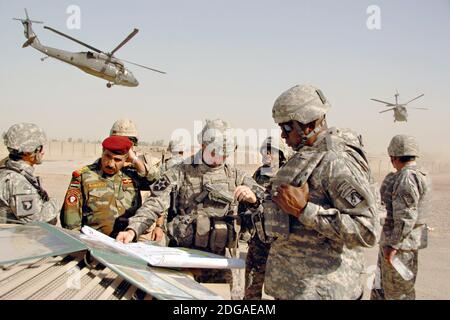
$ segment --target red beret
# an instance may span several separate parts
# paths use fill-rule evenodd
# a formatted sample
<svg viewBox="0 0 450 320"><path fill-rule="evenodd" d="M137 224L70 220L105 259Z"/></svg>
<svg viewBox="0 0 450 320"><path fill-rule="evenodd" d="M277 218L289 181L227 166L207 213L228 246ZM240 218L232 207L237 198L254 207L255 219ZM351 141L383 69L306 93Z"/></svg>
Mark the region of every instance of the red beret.
<svg viewBox="0 0 450 320"><path fill-rule="evenodd" d="M133 145L133 144L128 137L122 136L111 136L107 138L102 142L102 144L103 148L108 150L116 154L124 155L127 154Z"/></svg>

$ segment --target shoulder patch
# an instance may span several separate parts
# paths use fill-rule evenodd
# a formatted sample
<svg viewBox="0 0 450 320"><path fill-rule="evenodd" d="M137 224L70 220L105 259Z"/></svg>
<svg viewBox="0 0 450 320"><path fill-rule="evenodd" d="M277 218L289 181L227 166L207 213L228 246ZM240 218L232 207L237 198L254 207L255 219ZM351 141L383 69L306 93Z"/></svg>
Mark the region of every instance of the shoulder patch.
<svg viewBox="0 0 450 320"><path fill-rule="evenodd" d="M65 204L69 206L75 206L78 204L79 200L81 197L81 193L79 189L69 189L66 196L65 200Z"/></svg>
<svg viewBox="0 0 450 320"><path fill-rule="evenodd" d="M151 186L152 191L159 192L163 191L171 184L165 175L158 180Z"/></svg>

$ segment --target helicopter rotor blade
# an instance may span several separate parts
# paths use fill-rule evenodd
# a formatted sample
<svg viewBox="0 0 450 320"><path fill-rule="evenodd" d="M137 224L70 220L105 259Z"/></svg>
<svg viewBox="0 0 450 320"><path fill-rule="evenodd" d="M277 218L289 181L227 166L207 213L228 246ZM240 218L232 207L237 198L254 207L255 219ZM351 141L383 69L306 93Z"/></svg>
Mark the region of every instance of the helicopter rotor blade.
<svg viewBox="0 0 450 320"><path fill-rule="evenodd" d="M120 59L121 61L137 66L153 71L158 72L164 74L166 74L166 72L151 68L150 68L146 66L142 65L129 61L122 59Z"/></svg>
<svg viewBox="0 0 450 320"><path fill-rule="evenodd" d="M54 32L57 34L67 38L73 41L90 49L98 53L102 53L104 52L100 50L85 43L72 37L65 34L57 30L47 26L44 26L44 28Z"/></svg>
<svg viewBox="0 0 450 320"><path fill-rule="evenodd" d="M370 99L370 100L382 103L387 105L388 106L395 106L395 104L388 102L376 99L372 99L374 98Z"/></svg>
<svg viewBox="0 0 450 320"><path fill-rule="evenodd" d="M429 108L417 107L409 107L409 109L425 110L431 110Z"/></svg>
<svg viewBox="0 0 450 320"><path fill-rule="evenodd" d="M405 103L405 105L406 105L411 102L425 95L423 94L422 94L418 96Z"/></svg>
<svg viewBox="0 0 450 320"><path fill-rule="evenodd" d="M29 17L28 12L26 8L24 8L25 14L28 21L29 19Z"/></svg>
<svg viewBox="0 0 450 320"><path fill-rule="evenodd" d="M392 108L382 111L378 112L380 113L384 113L395 109L396 108Z"/></svg>
<svg viewBox="0 0 450 320"><path fill-rule="evenodd" d="M111 57L116 51L117 51L124 45L134 37L139 31L137 28L134 28L134 29L119 45L110 52Z"/></svg>

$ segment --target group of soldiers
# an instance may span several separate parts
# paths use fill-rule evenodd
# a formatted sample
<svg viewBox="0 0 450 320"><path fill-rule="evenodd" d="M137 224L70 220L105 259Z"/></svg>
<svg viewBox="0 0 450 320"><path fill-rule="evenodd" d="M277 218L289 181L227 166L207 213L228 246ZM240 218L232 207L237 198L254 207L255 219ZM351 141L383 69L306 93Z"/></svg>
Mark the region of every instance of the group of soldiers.
<svg viewBox="0 0 450 320"><path fill-rule="evenodd" d="M135 241L155 241L162 246L181 246L237 257L239 241L245 238L248 242L245 276L244 299L262 299L263 285L266 293L276 299L362 299L363 291L361 278L364 271L363 249L380 244L378 264L380 281L372 290L371 299L415 299L414 287L418 266L418 250L427 246L427 229L424 216L429 210L429 183L427 174L417 166L418 146L414 137L403 135L394 136L387 150L395 171L385 178L379 191L373 180L361 136L348 129L328 128L325 116L331 105L321 90L309 85L297 85L282 93L273 104L272 117L281 130L281 139L269 137L260 148L263 164L251 177L226 161L236 150L230 124L219 119L207 121L198 138L201 149L192 156L185 157L182 142L172 141L169 146L170 156L157 159L139 151L137 129L130 120L119 120L113 126L109 135L102 143L103 149L101 157L93 163L73 172L63 205L50 198L33 172L35 166L42 162L46 140L45 133L34 124L22 123L14 125L3 136L10 155L0 165L0 223L43 221L56 224L59 216L62 227L75 230L88 225L124 243ZM190 271L198 282L224 282L230 284L232 298L240 297L231 270L202 269ZM405 281L398 271L398 262L414 274ZM379 219L383 208L387 212L383 224ZM148 191L144 202L141 191Z"/></svg>

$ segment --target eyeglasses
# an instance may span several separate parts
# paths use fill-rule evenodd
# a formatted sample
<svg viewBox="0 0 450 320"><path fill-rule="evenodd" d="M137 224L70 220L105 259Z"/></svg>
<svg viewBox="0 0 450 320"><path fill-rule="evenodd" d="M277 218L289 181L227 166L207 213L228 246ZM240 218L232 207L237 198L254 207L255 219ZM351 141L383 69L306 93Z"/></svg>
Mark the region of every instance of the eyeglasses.
<svg viewBox="0 0 450 320"><path fill-rule="evenodd" d="M40 145L38 148L37 147L35 152L37 153L41 153L43 150L43 145Z"/></svg>
<svg viewBox="0 0 450 320"><path fill-rule="evenodd" d="M289 123L284 123L280 124L280 127L282 131L286 134L288 134L293 131L293 128L292 123L288 122Z"/></svg>

